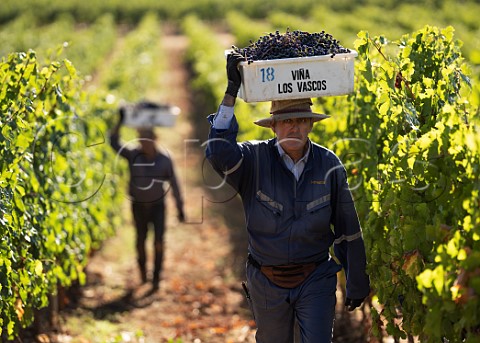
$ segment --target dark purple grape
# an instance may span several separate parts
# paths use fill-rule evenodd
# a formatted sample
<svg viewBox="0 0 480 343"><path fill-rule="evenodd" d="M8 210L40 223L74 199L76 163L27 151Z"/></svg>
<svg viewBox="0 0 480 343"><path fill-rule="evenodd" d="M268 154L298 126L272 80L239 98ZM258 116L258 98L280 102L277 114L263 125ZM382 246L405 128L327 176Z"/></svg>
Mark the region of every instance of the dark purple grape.
<svg viewBox="0 0 480 343"><path fill-rule="evenodd" d="M324 31L317 33L310 33L298 30L292 31L287 30L285 34L281 34L278 30L274 33L270 33L261 37L255 42L251 41L249 46L242 48L232 46L233 50L245 56L248 62L259 60L269 60L302 57L329 55L333 56L337 54L345 53L349 53L350 50L340 45L340 43L329 34Z"/></svg>

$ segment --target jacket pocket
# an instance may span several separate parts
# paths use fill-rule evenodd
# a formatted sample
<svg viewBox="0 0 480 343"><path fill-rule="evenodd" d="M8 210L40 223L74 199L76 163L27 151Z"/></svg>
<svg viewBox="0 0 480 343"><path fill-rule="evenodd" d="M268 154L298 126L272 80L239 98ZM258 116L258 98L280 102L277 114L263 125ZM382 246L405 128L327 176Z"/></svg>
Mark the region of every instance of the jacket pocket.
<svg viewBox="0 0 480 343"><path fill-rule="evenodd" d="M330 200L331 196L330 194L326 194L306 204L306 211L310 213L312 213L316 212L325 207L330 205Z"/></svg>
<svg viewBox="0 0 480 343"><path fill-rule="evenodd" d="M280 216L283 212L283 205L280 203L274 200L260 190L256 192L256 199L264 206L275 214Z"/></svg>

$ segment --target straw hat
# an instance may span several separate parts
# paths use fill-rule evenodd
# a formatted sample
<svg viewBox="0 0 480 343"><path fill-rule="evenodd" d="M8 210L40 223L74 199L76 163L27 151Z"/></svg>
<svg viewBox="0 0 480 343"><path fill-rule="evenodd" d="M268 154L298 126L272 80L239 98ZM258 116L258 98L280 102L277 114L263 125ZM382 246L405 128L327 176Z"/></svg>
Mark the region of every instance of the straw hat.
<svg viewBox="0 0 480 343"><path fill-rule="evenodd" d="M261 119L254 122L256 124L263 127L271 127L271 126L275 120L283 120L291 118L313 118L315 123L316 122L330 117L328 115L316 113L312 112L311 107L313 103L309 97L304 99L277 100L271 101L271 111L270 109L271 116L268 118Z"/></svg>

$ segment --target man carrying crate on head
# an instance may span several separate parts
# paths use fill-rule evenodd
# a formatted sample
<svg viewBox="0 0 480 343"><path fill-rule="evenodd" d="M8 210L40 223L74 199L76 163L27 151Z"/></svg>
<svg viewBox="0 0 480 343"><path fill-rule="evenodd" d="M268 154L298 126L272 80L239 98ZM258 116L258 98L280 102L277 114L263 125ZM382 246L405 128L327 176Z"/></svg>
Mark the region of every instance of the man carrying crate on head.
<svg viewBox="0 0 480 343"><path fill-rule="evenodd" d="M311 112L311 99L277 100L271 103L271 117L254 122L260 126L272 129L277 137L268 141L237 142L238 125L233 110L242 78L236 66L245 58L236 52L227 56L228 88L217 113L209 116L211 126L206 156L216 171L239 192L243 202L249 239L247 264L246 268L248 293L257 327L256 340L262 343L291 343L294 339L294 323L298 322L302 343L331 343L335 313L337 274L343 267L346 273L346 286L347 296L345 304L350 311L361 305L370 292L369 279L366 273L366 258L361 229L342 163L333 152L311 141L308 137L314 123L326 119L326 115ZM340 265L330 256L329 251L332 244Z"/></svg>
<svg viewBox="0 0 480 343"><path fill-rule="evenodd" d="M119 132L125 116L125 108L121 107L119 111L120 116L118 124L112 130L110 136L110 143L114 150L121 156L127 159L130 173L129 186L129 194L132 200L131 207L136 230L136 244L137 260L142 283L147 282L146 253L145 245L150 224L154 227L154 266L152 280L153 291L158 289L162 270L164 254L165 210L165 198L170 189L175 199L179 221L184 222L183 199L180 192L173 164L171 158L157 149L156 144L156 136L152 128L138 128L138 139L140 147L132 149L120 144L119 139ZM141 102L135 106L135 111L147 110L151 111L159 107L155 104L148 102Z"/></svg>

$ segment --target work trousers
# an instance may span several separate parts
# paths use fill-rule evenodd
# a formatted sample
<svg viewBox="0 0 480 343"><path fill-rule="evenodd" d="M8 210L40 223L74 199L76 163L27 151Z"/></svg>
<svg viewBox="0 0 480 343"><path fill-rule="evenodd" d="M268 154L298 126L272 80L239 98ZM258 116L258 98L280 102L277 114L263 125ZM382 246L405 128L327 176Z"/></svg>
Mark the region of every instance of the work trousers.
<svg viewBox="0 0 480 343"><path fill-rule="evenodd" d="M302 343L332 343L333 327L335 314L337 273L342 268L332 258L318 266L300 286L290 289L279 287L274 284L257 269L247 261L247 282L251 299L252 309L257 328L256 337L257 343L294 343L295 320L298 324Z"/></svg>
<svg viewBox="0 0 480 343"><path fill-rule="evenodd" d="M154 266L153 277L154 281L158 281L162 268L164 251L163 244L163 240L165 228L165 206L163 202L155 203L144 203L132 202L132 208L136 231L136 247L138 264L143 277L146 272L146 262L147 258L146 253L146 241L150 224L153 224L154 234Z"/></svg>

